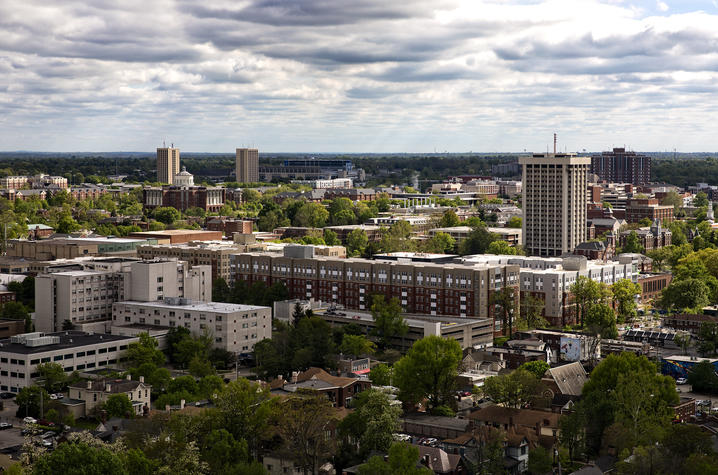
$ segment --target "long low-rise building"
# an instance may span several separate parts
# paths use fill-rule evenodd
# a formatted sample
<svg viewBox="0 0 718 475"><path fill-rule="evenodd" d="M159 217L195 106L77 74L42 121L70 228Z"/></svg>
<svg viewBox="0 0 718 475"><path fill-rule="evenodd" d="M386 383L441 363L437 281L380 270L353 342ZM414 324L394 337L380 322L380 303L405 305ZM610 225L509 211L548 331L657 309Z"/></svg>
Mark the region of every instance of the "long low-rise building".
<svg viewBox="0 0 718 475"><path fill-rule="evenodd" d="M459 318L419 315L403 315L408 328L406 335L394 337L391 342L392 346L399 348L403 351L408 350L417 341L425 337L433 335L456 340L461 345L462 349L471 348L484 348L493 345L493 323L491 319L483 318ZM333 311L329 310L314 310L315 314L332 325L340 327L352 324L360 326L367 335L375 329L375 322L371 313L346 310Z"/></svg>
<svg viewBox="0 0 718 475"><path fill-rule="evenodd" d="M342 306L349 309L369 310L373 294L380 294L388 298L397 298L404 312L411 314L440 315L463 317L494 318L497 313L492 302L492 294L505 287L514 287L518 305L519 266L510 264L489 264L441 263L423 262L425 255L417 254L418 263L408 252L405 257L394 261L353 258L345 259L314 255L310 246L288 246L283 255L264 253L244 253L230 256L230 280L260 281L270 285L276 282L284 282L289 291L289 298L306 300L312 298ZM495 332L501 332L501 318L495 318ZM304 248L305 254L294 252Z"/></svg>
<svg viewBox="0 0 718 475"><path fill-rule="evenodd" d="M272 319L271 308L267 307L213 302L201 302L180 298L164 298L166 299L150 302L128 301L116 302L113 306L113 319L112 334L122 333L122 326L145 325L168 328L181 327L189 329L194 336L208 334L212 336L215 348L221 348L234 353L250 353L256 343L272 336Z"/></svg>
<svg viewBox="0 0 718 475"><path fill-rule="evenodd" d="M0 340L0 390L16 393L22 388L30 385L40 376L36 369L39 364L52 362L60 364L66 373L77 371L91 371L114 365L121 361L130 343L138 341L136 337L89 333L73 331L52 333L29 333L12 336L8 339Z"/></svg>

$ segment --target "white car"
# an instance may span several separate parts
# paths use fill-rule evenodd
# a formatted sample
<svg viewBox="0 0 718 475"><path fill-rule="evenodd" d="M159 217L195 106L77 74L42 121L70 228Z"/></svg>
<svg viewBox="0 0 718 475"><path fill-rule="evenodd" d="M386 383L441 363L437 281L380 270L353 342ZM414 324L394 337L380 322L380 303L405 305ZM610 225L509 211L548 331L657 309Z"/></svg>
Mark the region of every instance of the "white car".
<svg viewBox="0 0 718 475"><path fill-rule="evenodd" d="M23 419L23 422L27 424L36 424L37 422L37 420L35 418L31 417L28 416Z"/></svg>
<svg viewBox="0 0 718 475"><path fill-rule="evenodd" d="M687 384L687 379L685 378L679 378L676 380L676 384L678 385L682 385Z"/></svg>

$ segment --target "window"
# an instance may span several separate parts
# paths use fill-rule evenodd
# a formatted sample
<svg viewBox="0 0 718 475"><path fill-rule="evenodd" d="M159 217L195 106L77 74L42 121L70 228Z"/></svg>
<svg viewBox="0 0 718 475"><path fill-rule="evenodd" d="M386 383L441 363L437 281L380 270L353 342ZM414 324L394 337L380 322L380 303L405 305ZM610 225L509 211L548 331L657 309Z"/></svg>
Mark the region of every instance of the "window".
<svg viewBox="0 0 718 475"><path fill-rule="evenodd" d="M73 366L68 366L70 367L64 367L64 371L67 372L71 372L75 369L74 368Z"/></svg>
<svg viewBox="0 0 718 475"><path fill-rule="evenodd" d="M87 368L94 368L96 366L95 363L88 363L87 366Z"/></svg>
<svg viewBox="0 0 718 475"><path fill-rule="evenodd" d="M79 370L85 369L85 365L83 364L79 364L81 365L77 365L76 369Z"/></svg>
<svg viewBox="0 0 718 475"><path fill-rule="evenodd" d="M96 351L94 350L88 350L87 352L87 356L95 355Z"/></svg>
<svg viewBox="0 0 718 475"><path fill-rule="evenodd" d="M107 353L107 348L100 348L98 351L98 353L102 354L103 353Z"/></svg>
<svg viewBox="0 0 718 475"><path fill-rule="evenodd" d="M31 360L31 365L35 365L40 363L40 359L35 359Z"/></svg>
<svg viewBox="0 0 718 475"><path fill-rule="evenodd" d="M160 325L160 321L159 319L155 319L154 321L154 325Z"/></svg>
<svg viewBox="0 0 718 475"><path fill-rule="evenodd" d="M74 355L71 353L64 355L64 359L72 359Z"/></svg>
<svg viewBox="0 0 718 475"><path fill-rule="evenodd" d="M76 352L76 357L83 357L85 356L85 352L78 352L77 354Z"/></svg>
<svg viewBox="0 0 718 475"><path fill-rule="evenodd" d="M110 347L109 346L108 351L112 352L117 351L117 347Z"/></svg>
<svg viewBox="0 0 718 475"><path fill-rule="evenodd" d="M122 345L118 348L121 350L125 350L129 347L126 345Z"/></svg>
<svg viewBox="0 0 718 475"><path fill-rule="evenodd" d="M53 361L59 361L63 359L63 355L56 355L55 357L54 355Z"/></svg>
<svg viewBox="0 0 718 475"><path fill-rule="evenodd" d="M50 357L44 357L46 358L42 358L41 361L43 363L50 362Z"/></svg>

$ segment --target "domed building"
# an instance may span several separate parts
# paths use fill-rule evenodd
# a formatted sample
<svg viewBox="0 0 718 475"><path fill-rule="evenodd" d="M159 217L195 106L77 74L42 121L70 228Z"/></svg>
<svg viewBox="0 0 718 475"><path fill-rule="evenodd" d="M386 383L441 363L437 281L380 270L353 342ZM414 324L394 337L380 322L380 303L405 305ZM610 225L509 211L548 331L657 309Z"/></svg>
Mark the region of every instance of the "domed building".
<svg viewBox="0 0 718 475"><path fill-rule="evenodd" d="M185 166L183 166L182 171L173 176L173 185L181 187L190 187L194 186L194 182L193 175L187 171Z"/></svg>

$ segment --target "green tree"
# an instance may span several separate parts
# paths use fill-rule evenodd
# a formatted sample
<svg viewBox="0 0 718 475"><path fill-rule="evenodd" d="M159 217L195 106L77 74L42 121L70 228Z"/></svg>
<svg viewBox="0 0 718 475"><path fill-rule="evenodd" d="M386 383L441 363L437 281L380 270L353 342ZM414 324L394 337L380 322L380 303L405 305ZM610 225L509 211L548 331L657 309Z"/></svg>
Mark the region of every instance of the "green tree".
<svg viewBox="0 0 718 475"><path fill-rule="evenodd" d="M548 327L548 323L544 318L542 314L545 305L542 299L532 296L534 295L526 294L520 296L520 318L519 325L528 329Z"/></svg>
<svg viewBox="0 0 718 475"><path fill-rule="evenodd" d="M330 229L325 228L323 231L323 238L325 242L325 244L329 246L340 245L341 243L338 239L336 233Z"/></svg>
<svg viewBox="0 0 718 475"><path fill-rule="evenodd" d="M62 443L53 451L46 455L41 457L33 464L32 473L39 475L73 474L84 475L98 474L115 475L130 475L120 455L105 447L95 447L82 442L76 443Z"/></svg>
<svg viewBox="0 0 718 475"><path fill-rule="evenodd" d="M138 334L139 340L138 342L130 343L126 354L131 365L134 367L140 366L145 363L151 363L157 366L162 365L165 360L165 356L163 352L157 349L158 341L145 332Z"/></svg>
<svg viewBox="0 0 718 475"><path fill-rule="evenodd" d="M710 291L704 281L698 278L689 278L685 279L674 279L669 286L663 290L660 304L666 308L673 308L681 310L699 310L710 303Z"/></svg>
<svg viewBox="0 0 718 475"><path fill-rule="evenodd" d="M505 432L500 429L489 426L476 427L471 433L476 444L476 468L475 473L478 475L492 475L506 472L504 463L505 457L505 450L504 446L506 438Z"/></svg>
<svg viewBox="0 0 718 475"><path fill-rule="evenodd" d="M293 221L295 226L310 227L322 228L326 225L329 218L329 212L321 204L317 203L307 202L300 207L295 216Z"/></svg>
<svg viewBox="0 0 718 475"><path fill-rule="evenodd" d="M553 468L553 462L551 452L539 444L535 448L529 451L528 469L531 474L542 474L551 473Z"/></svg>
<svg viewBox="0 0 718 475"><path fill-rule="evenodd" d="M595 363L598 356L600 344L602 338L611 339L616 339L618 336L615 313L610 305L603 303L599 303L589 308L584 320L584 326L587 334L593 338L588 339L589 353L592 363Z"/></svg>
<svg viewBox="0 0 718 475"><path fill-rule="evenodd" d="M586 420L586 414L582 406L578 404L574 406L574 411L563 415L559 420L559 441L562 447L568 450L569 460L572 461L578 456L582 455L584 449Z"/></svg>
<svg viewBox="0 0 718 475"><path fill-rule="evenodd" d="M584 276L579 276L570 288L570 292L573 296L577 307L577 313L579 324L583 326L583 323L587 313L591 307L602 302L608 298L610 292L606 284L597 282Z"/></svg>
<svg viewBox="0 0 718 475"><path fill-rule="evenodd" d="M207 376L214 375L216 372L210 361L204 357L199 355L195 355L191 360L188 366L188 370L191 375L198 378L202 378Z"/></svg>
<svg viewBox="0 0 718 475"><path fill-rule="evenodd" d="M456 213L452 210L447 210L443 215L441 219L438 224L438 227L444 228L449 227L455 227L460 225L461 223Z"/></svg>
<svg viewBox="0 0 718 475"><path fill-rule="evenodd" d="M375 344L369 340L363 335L356 335L344 334L340 348L340 351L345 354L350 355L355 357L363 355L370 355L374 353L376 348Z"/></svg>
<svg viewBox="0 0 718 475"><path fill-rule="evenodd" d="M684 355L687 355L687 351L689 347L690 347L692 343L692 339L690 333L676 333L674 338L674 342L682 351Z"/></svg>
<svg viewBox="0 0 718 475"><path fill-rule="evenodd" d="M218 415L221 426L231 432L235 439L246 439L250 455L255 458L262 441L270 437L270 419L274 413L276 401L271 398L268 388L241 378L226 385L215 399L215 406L218 411Z"/></svg>
<svg viewBox="0 0 718 475"><path fill-rule="evenodd" d="M664 408L679 402L673 379L658 373L656 364L650 361L644 356L638 356L632 353L626 352L620 354L610 354L596 366L582 390L582 403L586 411L587 429L586 435L587 446L594 454L601 446L601 441L605 430L615 422L628 421L636 421L641 424L640 417L632 416L631 405L623 405L624 399L630 396L624 389L620 398L618 396L619 387L627 383L633 378L644 386L635 394L636 398L648 397L656 401L640 402L651 408L658 414L664 414Z"/></svg>
<svg viewBox="0 0 718 475"><path fill-rule="evenodd" d="M415 342L406 355L394 365L394 383L399 388L402 401L410 403L417 403L427 397L430 408L434 409L442 405L452 403L453 393L456 383L456 377L462 357L461 347L456 340L451 340L432 335Z"/></svg>
<svg viewBox="0 0 718 475"><path fill-rule="evenodd" d="M21 418L28 416L39 418L41 417L41 409L46 410L49 406L51 400L48 393L42 388L38 386L26 386L28 387L21 388L16 397L15 402L17 405L16 417Z"/></svg>
<svg viewBox="0 0 718 475"><path fill-rule="evenodd" d="M708 206L709 202L706 193L702 192L699 192L694 196L693 201L693 205L698 208L704 207Z"/></svg>
<svg viewBox="0 0 718 475"><path fill-rule="evenodd" d="M498 236L488 231L487 227L482 223L482 224L473 228L472 232L459 244L459 254L463 255L474 254L485 254L490 244L498 239Z"/></svg>
<svg viewBox="0 0 718 475"><path fill-rule="evenodd" d="M172 207L158 207L151 214L153 218L162 223L166 225L172 225L173 223L181 218L181 214L176 208Z"/></svg>
<svg viewBox="0 0 718 475"><path fill-rule="evenodd" d="M237 465L249 460L247 444L244 439L236 440L231 433L224 429L216 429L211 431L203 442L201 449L202 458L208 465L210 469L210 473L236 473L231 469Z"/></svg>
<svg viewBox="0 0 718 475"><path fill-rule="evenodd" d="M214 395L219 393L224 386L224 382L222 378L214 374L213 374L202 377L198 383L198 394L207 399L212 400Z"/></svg>
<svg viewBox="0 0 718 475"><path fill-rule="evenodd" d="M325 395L312 391L308 392L286 399L280 403L281 416L277 428L279 434L283 441L283 447L284 451L304 473L317 473L321 463L329 458L333 450L334 441L326 435L328 427L335 422L334 408Z"/></svg>
<svg viewBox="0 0 718 475"><path fill-rule="evenodd" d="M525 363L520 366L520 369L523 369L535 375L538 380L542 379L545 374L550 368L550 366L547 362L539 360L534 361L530 361Z"/></svg>
<svg viewBox="0 0 718 475"><path fill-rule="evenodd" d="M372 452L387 452L392 444L393 440L393 434L400 431L399 417L402 413L401 408L393 404L387 392L376 389L369 389L358 394L353 401L354 411L340 423L340 433L345 433L351 436L352 440L357 441L363 456Z"/></svg>
<svg viewBox="0 0 718 475"><path fill-rule="evenodd" d="M63 366L57 363L52 362L48 362L37 365L36 372L39 373L40 377L43 381L43 386L45 390L52 393L60 391L66 383L67 379Z"/></svg>
<svg viewBox="0 0 718 475"><path fill-rule="evenodd" d="M447 254L453 252L456 244L455 239L448 234L442 232L438 232L424 243L424 251L432 253L443 253Z"/></svg>
<svg viewBox="0 0 718 475"><path fill-rule="evenodd" d="M661 201L661 205L668 205L674 207L674 213L677 213L680 208L683 207L683 199L676 191L670 190L664 197Z"/></svg>
<svg viewBox="0 0 718 475"><path fill-rule="evenodd" d="M346 243L347 251L350 256L357 256L363 254L368 244L368 238L366 232L362 229L354 229L347 235L346 239Z"/></svg>
<svg viewBox="0 0 718 475"><path fill-rule="evenodd" d="M645 248L641 244L640 240L636 231L631 231L625 239L624 245L621 250L625 253L645 253Z"/></svg>
<svg viewBox="0 0 718 475"><path fill-rule="evenodd" d="M637 308L636 297L640 295L641 291L640 286L628 279L621 279L613 284L611 288L613 295L614 302L617 302L617 314L619 323L629 321L636 317L637 313Z"/></svg>
<svg viewBox="0 0 718 475"><path fill-rule="evenodd" d="M374 386L390 386L392 381L392 376L393 370L387 365L383 363L378 365L371 369L369 376L371 381Z"/></svg>
<svg viewBox="0 0 718 475"><path fill-rule="evenodd" d="M522 228L522 218L519 216L512 216L507 222L506 226L509 228Z"/></svg>
<svg viewBox="0 0 718 475"><path fill-rule="evenodd" d="M512 287L504 286L499 290L490 295L490 300L496 312L500 316L502 323L502 333L507 336L506 332L508 328L508 335L510 337L513 335L513 325L515 316L514 316L517 305L518 292Z"/></svg>
<svg viewBox="0 0 718 475"><path fill-rule="evenodd" d="M703 360L695 365L688 374L688 383L691 384L693 391L705 393L715 393L718 389L718 376L716 375L715 368L708 360Z"/></svg>
<svg viewBox="0 0 718 475"><path fill-rule="evenodd" d="M481 393L497 404L501 404L508 407L519 408L526 404L535 400L541 396L544 387L535 374L525 369L520 368L508 374L490 377L485 380L481 389Z"/></svg>
<svg viewBox="0 0 718 475"><path fill-rule="evenodd" d="M109 396L103 406L104 409L110 417L115 417L124 418L133 414L133 408L132 403L126 394L114 394Z"/></svg>
<svg viewBox="0 0 718 475"><path fill-rule="evenodd" d="M3 304L0 308L0 318L4 319L21 320L25 320L25 331L32 331L32 323L30 315L26 307L22 303L10 301Z"/></svg>
<svg viewBox="0 0 718 475"><path fill-rule="evenodd" d="M388 460L384 461L383 457L377 456L371 457L367 462L359 467L359 475L430 475L433 473L429 468L418 466L419 456L418 448L405 443L394 443L389 450Z"/></svg>
<svg viewBox="0 0 718 475"><path fill-rule="evenodd" d="M497 240L490 243L487 249L487 253L491 254L500 255L516 255L519 253L519 249L511 245L507 242L503 240Z"/></svg>
<svg viewBox="0 0 718 475"><path fill-rule="evenodd" d="M401 314L402 310L397 298L392 298L387 302L383 295L374 295L370 309L375 324L374 333L378 336L380 347L385 348L389 346L394 337L405 335L409 329Z"/></svg>

